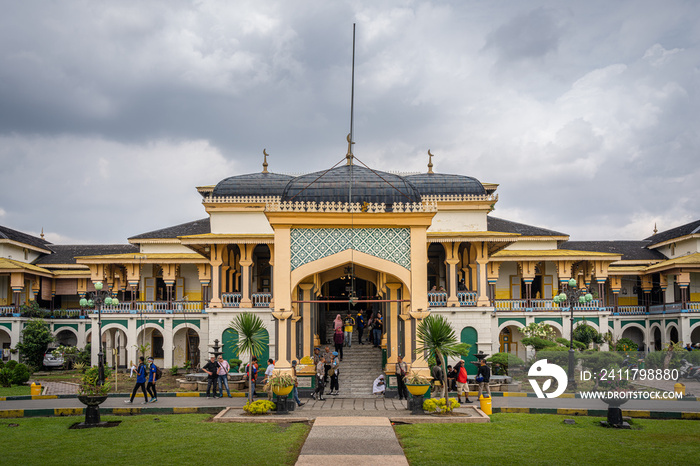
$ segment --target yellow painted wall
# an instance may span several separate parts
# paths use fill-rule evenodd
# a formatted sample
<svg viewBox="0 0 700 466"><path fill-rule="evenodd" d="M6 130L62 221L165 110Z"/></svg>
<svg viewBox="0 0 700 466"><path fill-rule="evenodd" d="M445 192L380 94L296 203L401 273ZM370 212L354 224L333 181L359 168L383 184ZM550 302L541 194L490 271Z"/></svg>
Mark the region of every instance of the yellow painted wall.
<svg viewBox="0 0 700 466"><path fill-rule="evenodd" d="M630 297L624 297L620 296L618 301L618 305L622 306L629 305L638 305L638 299L636 296Z"/></svg>
<svg viewBox="0 0 700 466"><path fill-rule="evenodd" d="M700 301L700 293L690 293L690 301L691 301L695 302Z"/></svg>

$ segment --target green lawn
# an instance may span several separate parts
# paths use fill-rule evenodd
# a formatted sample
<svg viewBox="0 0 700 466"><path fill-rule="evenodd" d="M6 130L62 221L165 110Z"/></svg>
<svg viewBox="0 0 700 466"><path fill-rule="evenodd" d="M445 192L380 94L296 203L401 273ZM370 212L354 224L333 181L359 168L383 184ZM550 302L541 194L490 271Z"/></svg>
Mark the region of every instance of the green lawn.
<svg viewBox="0 0 700 466"><path fill-rule="evenodd" d="M632 419L632 430L606 429L598 425L603 418L575 417L576 425L567 425L563 423L565 416L528 414L494 414L489 424L434 424L398 425L394 427L411 465L487 464L548 464L554 465L607 464L625 464L664 465L690 463L695 464L700 453L700 422L689 420L652 420Z"/></svg>
<svg viewBox="0 0 700 466"><path fill-rule="evenodd" d="M25 386L14 385L10 387L0 387L0 396L13 396L26 395L30 395L30 386L24 385Z"/></svg>
<svg viewBox="0 0 700 466"><path fill-rule="evenodd" d="M297 458L310 427L305 424L289 424L217 423L209 422L212 416L197 414L180 415L102 416L103 421L122 421L118 427L75 430L67 429L74 423L82 421L82 417L4 419L1 424L3 445L2 464L82 465L199 464L210 462L232 464L294 464ZM19 427L9 427L13 423Z"/></svg>

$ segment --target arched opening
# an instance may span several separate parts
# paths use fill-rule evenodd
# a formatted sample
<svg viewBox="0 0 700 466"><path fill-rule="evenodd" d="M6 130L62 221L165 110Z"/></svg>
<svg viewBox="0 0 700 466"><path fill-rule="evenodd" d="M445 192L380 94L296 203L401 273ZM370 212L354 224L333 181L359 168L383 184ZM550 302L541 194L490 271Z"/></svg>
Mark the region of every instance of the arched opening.
<svg viewBox="0 0 700 466"><path fill-rule="evenodd" d="M526 358L526 347L520 343L522 335L519 331L517 326L511 325L503 328L499 334L499 352L509 353L524 359Z"/></svg>
<svg viewBox="0 0 700 466"><path fill-rule="evenodd" d="M193 369L199 368L200 362L200 340L199 335L196 330L188 324L177 329L173 335L173 366L186 367Z"/></svg>
<svg viewBox="0 0 700 466"><path fill-rule="evenodd" d="M660 351L662 348L662 340L660 328L658 326L654 328L653 333L653 346L655 351Z"/></svg>
<svg viewBox="0 0 700 466"><path fill-rule="evenodd" d="M700 325L698 325L691 333L691 340L692 344L695 344L700 343Z"/></svg>
<svg viewBox="0 0 700 466"><path fill-rule="evenodd" d="M76 347L77 345L77 336L71 330L63 329L58 332L55 337L57 345Z"/></svg>
<svg viewBox="0 0 700 466"><path fill-rule="evenodd" d="M679 339L679 337L678 330L676 326L671 326L668 332L669 337L669 341L675 343L673 344L678 343Z"/></svg>
<svg viewBox="0 0 700 466"><path fill-rule="evenodd" d="M630 339L638 345L638 351L645 351L644 335L643 331L639 328L635 326L627 326L624 330L621 337Z"/></svg>
<svg viewBox="0 0 700 466"><path fill-rule="evenodd" d="M0 328L0 349L2 349L0 356L4 362L10 359L11 337L9 333L4 328Z"/></svg>
<svg viewBox="0 0 700 466"><path fill-rule="evenodd" d="M465 343L471 345L468 356L462 358L465 363L465 367L469 375L475 375L478 369L472 362L476 361L478 334L477 330L472 327L464 327L461 332L460 341L461 343Z"/></svg>
<svg viewBox="0 0 700 466"><path fill-rule="evenodd" d="M137 340L137 346L147 348L145 351L145 357L151 356L154 358L157 365L162 366L164 362L164 339L160 328L148 327L140 331Z"/></svg>
<svg viewBox="0 0 700 466"><path fill-rule="evenodd" d="M103 329L102 336L103 346L107 364L111 367L127 367L128 362L127 347L127 336L123 328L118 326L108 327Z"/></svg>

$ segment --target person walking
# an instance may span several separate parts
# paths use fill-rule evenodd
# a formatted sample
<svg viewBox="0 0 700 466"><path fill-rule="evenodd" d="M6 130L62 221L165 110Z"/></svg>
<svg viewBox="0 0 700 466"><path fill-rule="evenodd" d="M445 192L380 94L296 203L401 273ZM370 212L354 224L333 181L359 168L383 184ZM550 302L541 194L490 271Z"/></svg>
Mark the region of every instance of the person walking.
<svg viewBox="0 0 700 466"><path fill-rule="evenodd" d="M374 321L373 326L373 342L375 348L379 348L381 344L381 337L383 330L383 325L382 318L380 313L378 313Z"/></svg>
<svg viewBox="0 0 700 466"><path fill-rule="evenodd" d="M230 391L228 381L228 374L230 370L230 364L220 355L218 358L218 368L217 372L219 388L219 398L223 397L223 390L225 386L228 397L230 398L232 397Z"/></svg>
<svg viewBox="0 0 700 466"><path fill-rule="evenodd" d="M322 354L322 355L324 362L325 373L324 378L324 383L327 384L328 382L328 371L330 370L331 366L332 354L329 346L325 346L325 350Z"/></svg>
<svg viewBox="0 0 700 466"><path fill-rule="evenodd" d="M360 345L364 345L362 340L365 326L365 319L364 312L361 308L357 314L356 318L356 322L358 333L358 341Z"/></svg>
<svg viewBox="0 0 700 466"><path fill-rule="evenodd" d="M334 331L340 328L342 328L343 324L343 322L340 314L337 314L337 315L333 323L334 323Z"/></svg>
<svg viewBox="0 0 700 466"><path fill-rule="evenodd" d="M405 382L405 378L407 374L408 369L407 365L403 360L403 356L398 355L396 364L395 365L395 373L397 378L398 392L399 396L399 400L408 399L408 393L407 388Z"/></svg>
<svg viewBox="0 0 700 466"><path fill-rule="evenodd" d="M340 355L340 360L342 360L343 355L344 337L344 333L342 329L343 328L339 328L335 330L334 338L335 350L334 354L339 353Z"/></svg>
<svg viewBox="0 0 700 466"><path fill-rule="evenodd" d="M148 370L149 374L147 386L147 391L150 396L151 394L151 402L157 402L157 392L156 390L157 372L158 369L154 362L154 358L149 356L148 361Z"/></svg>
<svg viewBox="0 0 700 466"><path fill-rule="evenodd" d="M245 373L246 377L246 382L249 377L249 371L251 371L250 378L251 384L253 387L253 397L255 397L255 387L257 379L258 367L259 367L257 357L252 357L252 369L250 363L246 365Z"/></svg>
<svg viewBox="0 0 700 466"><path fill-rule="evenodd" d="M339 392L339 364L338 352L333 352L332 355L331 368L329 372L330 374L330 395L338 396Z"/></svg>
<svg viewBox="0 0 700 466"><path fill-rule="evenodd" d="M215 398L217 390L217 381L218 377L217 373L218 369L218 364L214 355L211 355L209 361L204 365L202 369L208 374L207 381L206 398ZM213 387L213 390L210 396L210 391Z"/></svg>
<svg viewBox="0 0 700 466"><path fill-rule="evenodd" d="M268 400L271 401L273 400L273 391L272 387L269 383L269 381L273 374L274 368L274 360L268 358L268 365L265 372L265 376L263 380L263 384L268 383L267 395L268 395Z"/></svg>
<svg viewBox="0 0 700 466"><path fill-rule="evenodd" d="M142 391L144 396L144 400L143 404L148 403L148 395L145 387L147 376L147 372L146 367L144 363L144 357L139 357L139 364L136 370L137 376L136 382L131 395L130 399L124 402L130 404L132 403L138 389L140 387Z"/></svg>
<svg viewBox="0 0 700 466"><path fill-rule="evenodd" d="M461 403L461 396L463 392L465 395L465 403L473 403L469 400L468 395L469 391L467 381L468 378L466 370L464 366L464 361L460 360L455 366L455 370L457 373L457 379L456 381L458 398L458 402Z"/></svg>
<svg viewBox="0 0 700 466"><path fill-rule="evenodd" d="M477 399L481 396L484 390L488 392L488 398L490 398L491 394L489 382L490 382L491 371L485 360L481 359L476 378L476 380L479 384L478 394Z"/></svg>
<svg viewBox="0 0 700 466"><path fill-rule="evenodd" d="M352 334L354 329L355 320L349 311L344 321L344 346L351 347Z"/></svg>
<svg viewBox="0 0 700 466"><path fill-rule="evenodd" d="M316 388L311 395L312 399L317 399L321 401L326 401L323 397L324 387L325 383L325 379L327 372L325 364L325 357L321 356L319 362L316 366Z"/></svg>
<svg viewBox="0 0 700 466"><path fill-rule="evenodd" d="M294 387L292 392L292 396L294 401L297 405L299 407L303 406L304 404L305 403L301 402L298 396L298 382L296 370L297 362L296 360L292 360L291 364L292 366L292 375L294 376L295 382Z"/></svg>

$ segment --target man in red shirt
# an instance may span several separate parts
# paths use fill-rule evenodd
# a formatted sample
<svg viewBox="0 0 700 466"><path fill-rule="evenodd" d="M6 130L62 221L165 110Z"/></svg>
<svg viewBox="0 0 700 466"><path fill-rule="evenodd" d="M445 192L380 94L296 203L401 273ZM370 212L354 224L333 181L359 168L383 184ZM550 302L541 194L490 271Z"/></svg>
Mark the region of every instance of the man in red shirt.
<svg viewBox="0 0 700 466"><path fill-rule="evenodd" d="M458 397L458 402L462 404L461 397L462 393L466 394L465 395L465 403L473 403L468 398L468 393L469 391L467 381L468 378L466 370L464 367L464 361L460 360L455 366L455 370L457 373L457 379L456 381Z"/></svg>

